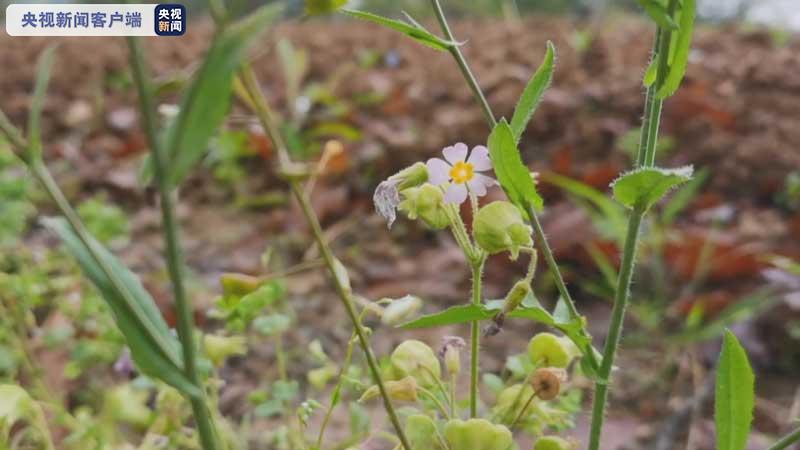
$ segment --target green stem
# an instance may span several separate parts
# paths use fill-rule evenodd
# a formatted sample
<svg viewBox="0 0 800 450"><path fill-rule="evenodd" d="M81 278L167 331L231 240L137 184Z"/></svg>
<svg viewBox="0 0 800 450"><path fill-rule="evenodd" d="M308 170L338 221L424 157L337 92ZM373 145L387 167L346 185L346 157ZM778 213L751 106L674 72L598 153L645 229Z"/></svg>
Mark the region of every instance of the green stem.
<svg viewBox="0 0 800 450"><path fill-rule="evenodd" d="M354 345L356 341L355 333L353 333L348 341L344 362L339 371L337 379L337 383L332 392L331 397L331 401L323 419L317 439L316 444L316 449L321 450L322 448L324 435L338 401L344 381L344 377L350 365L352 357Z"/></svg>
<svg viewBox="0 0 800 450"><path fill-rule="evenodd" d="M358 318L351 293L341 283L337 275L336 261L330 248L325 240L319 221L304 191L296 179L290 179L289 185L302 210L306 220L311 229L324 261L334 281L336 291L347 312L366 358L373 380L378 387L387 413L403 448L411 450L410 446L399 420L398 416L386 389L375 357L367 339L366 333ZM293 165L271 109L258 84L251 66L244 64L240 70L239 78L244 88L244 93L249 99L254 112L278 153L281 166Z"/></svg>
<svg viewBox="0 0 800 450"><path fill-rule="evenodd" d="M800 429L799 427L782 438L767 449L768 450L782 450L787 448L793 444L800 441Z"/></svg>
<svg viewBox="0 0 800 450"><path fill-rule="evenodd" d="M612 314L609 326L609 330L604 349L602 363L598 372L595 390L589 448L591 450L598 450L607 399L609 378L612 369L616 350L619 344L625 312L627 305L634 266L638 236L642 219L645 211L641 208L637 208L631 214L629 219L628 230L624 247Z"/></svg>
<svg viewBox="0 0 800 450"><path fill-rule="evenodd" d="M174 203L174 195L167 183L167 155L159 139L156 124L156 114L144 54L139 40L135 38L128 38L131 64L140 102L141 116L153 159L154 177L158 187L168 271L171 280L177 317L177 331L182 349L184 371L191 382L203 391L203 383L197 369L197 360L194 330L193 309L186 296L183 272L183 259L178 226ZM216 432L212 416L204 397L189 397L202 447L206 450L218 449Z"/></svg>
<svg viewBox="0 0 800 450"><path fill-rule="evenodd" d="M479 355L480 325L480 320L471 321L471 341L470 364L470 418L477 418L478 395ZM482 275L485 258L481 258L481 260L472 264L472 303L479 306L482 302Z"/></svg>
<svg viewBox="0 0 800 450"><path fill-rule="evenodd" d="M628 302L640 227L646 211L644 207L636 207L630 214L627 234L624 246L620 270L618 277L613 308L603 355L602 363L597 376L591 423L589 450L599 450L600 440L608 394L611 373L616 352L620 340L626 307ZM648 90L642 129L638 159L643 167L653 167L656 152L661 112L664 101L657 99L656 92L667 73L662 69L666 66L669 50L670 34L666 31L657 27L654 48L658 49L656 56L659 65L657 80ZM676 1L670 0L669 9L674 12Z"/></svg>
<svg viewBox="0 0 800 450"><path fill-rule="evenodd" d="M531 404L534 399L538 394L534 391L529 397L524 405L516 417L513 421L509 426L509 430L513 430L520 421L521 421L524 416L524 414Z"/></svg>
<svg viewBox="0 0 800 450"><path fill-rule="evenodd" d="M450 414L447 409L442 402L438 399L434 393L427 389L421 386L417 387L419 393L423 394L432 401L442 414L445 419L450 420L451 418Z"/></svg>

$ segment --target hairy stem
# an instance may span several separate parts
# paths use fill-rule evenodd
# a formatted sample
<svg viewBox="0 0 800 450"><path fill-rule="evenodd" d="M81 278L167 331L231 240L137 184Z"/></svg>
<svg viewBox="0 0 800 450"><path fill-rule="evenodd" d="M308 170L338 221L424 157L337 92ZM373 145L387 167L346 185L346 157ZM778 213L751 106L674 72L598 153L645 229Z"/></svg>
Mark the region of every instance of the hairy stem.
<svg viewBox="0 0 800 450"><path fill-rule="evenodd" d="M598 450L600 446L600 439L609 389L610 377L616 352L621 336L625 312L629 299L631 282L634 268L636 251L641 223L646 211L645 207L635 207L630 214L628 227L616 289L613 308L603 355L602 363L597 375L590 433L589 450ZM666 76L665 68L669 51L670 34L657 27L654 46L659 67L656 81L648 88L640 144L637 155L638 163L643 167L652 167L655 159L661 113L663 101L657 98L656 92ZM670 0L669 8L673 13L676 6L676 0Z"/></svg>
<svg viewBox="0 0 800 450"><path fill-rule="evenodd" d="M644 214L644 209L636 209L630 216L625 244L620 269L612 314L609 326L609 332L605 345L601 367L598 372L593 406L589 450L599 450L600 438L608 392L608 385L616 350L619 344L625 312L629 296L629 290L633 273L637 243L641 221Z"/></svg>
<svg viewBox="0 0 800 450"><path fill-rule="evenodd" d="M131 65L140 103L140 112L153 160L154 176L158 187L168 271L171 280L177 317L177 331L182 349L184 371L191 382L203 391L203 383L197 369L197 352L194 333L193 309L186 295L183 270L184 263L174 202L174 193L167 184L167 155L159 139L156 124L156 113L144 54L139 39L128 37ZM204 397L196 398L189 398L203 450L214 450L219 447L212 415Z"/></svg>
<svg viewBox="0 0 800 450"><path fill-rule="evenodd" d="M800 429L799 427L782 438L767 449L768 450L783 450L787 448L796 442L800 442Z"/></svg>
<svg viewBox="0 0 800 450"><path fill-rule="evenodd" d="M471 321L471 341L470 364L470 418L476 418L479 396L478 390L479 376L479 351L480 329L480 320ZM485 258L481 258L479 262L472 264L472 303L479 306L482 302L482 277Z"/></svg>

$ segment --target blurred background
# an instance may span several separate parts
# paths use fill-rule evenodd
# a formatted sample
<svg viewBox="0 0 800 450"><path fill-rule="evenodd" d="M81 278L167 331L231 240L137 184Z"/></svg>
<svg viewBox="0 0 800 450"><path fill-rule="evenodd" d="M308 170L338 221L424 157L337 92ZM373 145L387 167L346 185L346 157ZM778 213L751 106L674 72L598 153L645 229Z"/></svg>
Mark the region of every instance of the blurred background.
<svg viewBox="0 0 800 450"><path fill-rule="evenodd" d="M800 414L800 32L800 3L796 0L698 0L700 21L682 90L665 104L658 165L670 167L693 164L698 177L650 214L642 247L608 426L606 448L713 449L713 373L722 329L732 327L747 349L757 374L754 450L788 429ZM278 108L293 156L318 163L321 173L309 192L331 243L351 272L355 290L367 300L418 294L427 313L465 301L469 291L468 269L451 237L402 218L389 230L373 211L372 192L380 181L416 161L425 161L453 143L484 144L489 130L452 60L390 31L343 17L300 19L303 2L289 1L291 12L254 47L253 63L266 94ZM540 175L539 187L547 204L543 219L550 242L597 343L604 339L627 213L608 197L608 184L632 163L643 105L642 83L654 31L635 0L444 1L456 36L497 114L509 116L529 76L542 59L547 39L554 42L558 53L554 82L521 142L524 160ZM220 406L227 416L252 420L255 430L277 430L287 407L316 392L304 378L322 363L308 357L307 346L318 341L334 361L341 358L351 331L325 277L297 206L273 171L273 148L253 117L235 102L228 122L216 138L203 165L182 188L180 212L198 322L211 331L222 324L219 278L224 272L276 276L276 300L259 315L248 353L226 364ZM152 193L139 177L146 146L138 118L124 40L113 38L13 38L0 34L0 106L17 125L25 123L37 54L54 40L60 43L43 122L46 160L89 224L143 278L169 320L175 320L160 250L159 220ZM35 332L21 332L47 387L74 408L98 408L97 394L129 379L113 369L124 348L98 297L80 278L74 264L36 221L37 215L56 211L5 150L0 152L0 301L8 314L0 314L0 379L29 380L31 368L19 348L18 324L27 323ZM158 81L161 112L168 116L184 83L208 45L213 29L203 2L193 0L186 36L146 40ZM528 323L509 323L498 337L485 340L484 370L498 373L515 370L513 359L535 330ZM436 30L429 3L421 0L354 0L350 6L399 18L402 9ZM465 326L409 333L375 325L374 344L382 356L411 335L436 346L444 335L468 335ZM487 297L499 298L527 264L497 256L487 264ZM542 304L553 305L558 296L544 266L540 265L535 288ZM577 413L573 434L582 440L587 429L587 414ZM274 379L301 379L277 399ZM231 9L242 14L261 2L232 0ZM289 373L277 373L282 357ZM486 201L503 197L498 189Z"/></svg>

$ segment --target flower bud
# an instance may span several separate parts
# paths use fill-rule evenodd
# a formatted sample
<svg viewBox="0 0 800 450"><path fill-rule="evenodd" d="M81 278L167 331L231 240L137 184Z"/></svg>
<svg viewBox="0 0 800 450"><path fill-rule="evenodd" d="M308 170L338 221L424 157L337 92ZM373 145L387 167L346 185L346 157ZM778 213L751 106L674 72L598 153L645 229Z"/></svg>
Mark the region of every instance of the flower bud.
<svg viewBox="0 0 800 450"><path fill-rule="evenodd" d="M413 220L420 219L432 229L444 229L451 223L445 209L445 204L443 198L444 194L440 188L427 183L419 187L409 188L402 191L401 194L405 199L398 204L398 209L406 213L409 219Z"/></svg>
<svg viewBox="0 0 800 450"><path fill-rule="evenodd" d="M387 222L389 229L396 218L396 210L400 202L400 197L399 192L406 189L418 187L427 181L428 177L427 167L424 163L419 162L402 170L379 184L374 193L373 200L376 210Z"/></svg>
<svg viewBox="0 0 800 450"><path fill-rule="evenodd" d="M397 378L410 376L415 378L418 382L424 386L430 386L434 384L436 380L440 378L441 371L439 361L431 348L423 342L416 340L407 340L402 343L395 349L390 358L392 368Z"/></svg>
<svg viewBox="0 0 800 450"><path fill-rule="evenodd" d="M492 409L493 414L497 417L512 418L519 416L526 402L535 393L530 385L526 383L519 383L507 387L500 392L497 396L495 405ZM528 411L532 410L530 407Z"/></svg>
<svg viewBox="0 0 800 450"><path fill-rule="evenodd" d="M443 431L445 439L451 449L458 450L504 450L508 448L512 445L513 441L511 432L505 426L494 424L484 419L472 419L465 421L458 419L454 419L446 423Z"/></svg>
<svg viewBox="0 0 800 450"><path fill-rule="evenodd" d="M413 377L409 376L397 381L387 381L384 385L389 396L392 400L400 401L413 402L417 400L417 382ZM377 397L380 395L380 390L377 385L373 385L365 391L359 399L358 402L362 403Z"/></svg>
<svg viewBox="0 0 800 450"><path fill-rule="evenodd" d="M473 235L479 246L490 254L494 254L506 251L511 252L511 259L515 260L518 256L520 247L532 245L531 232L531 227L525 224L519 210L509 202L503 201L495 201L483 207L478 211L473 220Z"/></svg>
<svg viewBox="0 0 800 450"><path fill-rule="evenodd" d="M257 277L236 273L225 273L220 278L220 283L222 287L223 296L231 296L242 297L256 290L263 282Z"/></svg>
<svg viewBox="0 0 800 450"><path fill-rule="evenodd" d="M577 447L573 443L565 439L555 436L543 436L538 439L534 445L533 450L573 450Z"/></svg>
<svg viewBox="0 0 800 450"><path fill-rule="evenodd" d="M573 358L579 354L577 348L567 337L559 337L551 333L544 332L538 334L531 339L528 346L528 353L533 363L541 365L545 367L552 367L563 368L567 367Z"/></svg>
<svg viewBox="0 0 800 450"><path fill-rule="evenodd" d="M560 393L562 380L566 379L564 370L559 369L545 368L541 368L536 370L530 379L530 384L537 396L539 398L546 401L554 399Z"/></svg>
<svg viewBox="0 0 800 450"><path fill-rule="evenodd" d="M206 355L215 367L221 367L226 359L231 356L238 355L243 355L247 353L246 338L243 336L226 336L212 335L208 334L203 337L204 350Z"/></svg>
<svg viewBox="0 0 800 450"><path fill-rule="evenodd" d="M401 298L394 300L383 310L381 318L382 323L393 326L398 325L409 320L416 315L422 305L422 301L419 297L408 295Z"/></svg>
<svg viewBox="0 0 800 450"><path fill-rule="evenodd" d="M446 336L443 340L443 345L440 354L444 360L446 369L450 375L455 376L459 373L461 364L460 357L460 350L466 346L465 342L462 338L455 336Z"/></svg>
<svg viewBox="0 0 800 450"><path fill-rule="evenodd" d="M338 372L338 368L334 364L329 364L322 367L310 370L307 375L307 378L310 384L315 388L319 390L323 390L329 381L336 376Z"/></svg>

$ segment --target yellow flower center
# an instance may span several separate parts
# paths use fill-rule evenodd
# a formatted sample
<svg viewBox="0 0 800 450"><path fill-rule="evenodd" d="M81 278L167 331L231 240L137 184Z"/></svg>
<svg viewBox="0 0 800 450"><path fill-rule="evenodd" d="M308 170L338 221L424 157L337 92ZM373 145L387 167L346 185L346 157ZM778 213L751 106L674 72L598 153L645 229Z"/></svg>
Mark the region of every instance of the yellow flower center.
<svg viewBox="0 0 800 450"><path fill-rule="evenodd" d="M462 161L460 161L453 165L448 174L455 184L463 184L469 181L473 178L474 172L474 167L472 164Z"/></svg>

